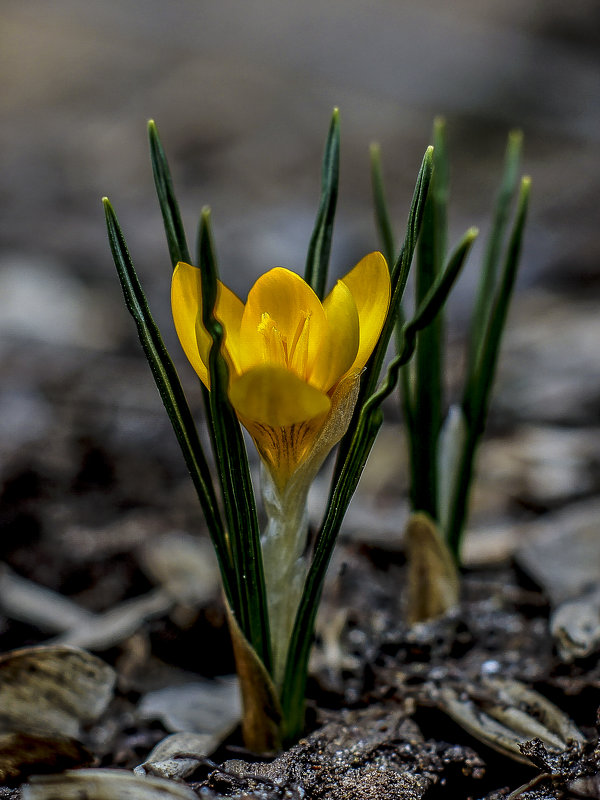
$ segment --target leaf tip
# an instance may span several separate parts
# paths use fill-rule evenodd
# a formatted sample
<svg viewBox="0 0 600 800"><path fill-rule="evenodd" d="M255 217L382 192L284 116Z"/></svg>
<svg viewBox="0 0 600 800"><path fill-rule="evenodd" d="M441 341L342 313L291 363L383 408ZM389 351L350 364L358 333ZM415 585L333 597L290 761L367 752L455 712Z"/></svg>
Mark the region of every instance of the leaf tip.
<svg viewBox="0 0 600 800"><path fill-rule="evenodd" d="M149 119L147 125L147 132L151 147L155 147L160 144L160 139L156 123L155 123L154 119Z"/></svg>
<svg viewBox="0 0 600 800"><path fill-rule="evenodd" d="M523 131L520 129L514 129L510 131L508 136L509 142L513 143L516 145L520 145L523 140Z"/></svg>
<svg viewBox="0 0 600 800"><path fill-rule="evenodd" d="M437 115L434 119L434 132L439 134L440 133L444 133L446 128L446 118L442 115Z"/></svg>
<svg viewBox="0 0 600 800"><path fill-rule="evenodd" d="M532 181L531 176L527 175L521 178L520 188L519 193L519 203L522 207L526 208L528 204L530 196L531 191L531 187Z"/></svg>
<svg viewBox="0 0 600 800"><path fill-rule="evenodd" d="M107 222L111 220L111 218L116 218L114 210L110 201L108 197L104 196L102 199L102 203L107 221Z"/></svg>

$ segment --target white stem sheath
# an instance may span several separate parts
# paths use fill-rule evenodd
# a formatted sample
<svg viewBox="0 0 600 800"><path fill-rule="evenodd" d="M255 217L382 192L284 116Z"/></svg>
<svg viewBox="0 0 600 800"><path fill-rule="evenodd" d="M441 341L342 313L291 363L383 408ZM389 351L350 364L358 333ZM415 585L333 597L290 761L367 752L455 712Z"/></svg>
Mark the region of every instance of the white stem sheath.
<svg viewBox="0 0 600 800"><path fill-rule="evenodd" d="M276 687L281 688L285 670L288 647L308 568L309 554L307 550L308 524L307 499L310 486L331 449L346 432L356 403L360 381L360 373L348 375L338 386L331 398L330 411L308 454L304 457L283 487L278 486L268 467L262 464L261 475L262 496L267 517L267 524L261 539L273 657L273 676Z"/></svg>
<svg viewBox="0 0 600 800"><path fill-rule="evenodd" d="M308 528L307 497L310 483L299 486L292 480L281 493L275 485L268 471L262 468L262 495L267 517L267 523L262 536L262 551L268 598L268 606L271 634L275 685L280 686L283 676L288 646L307 570L306 555Z"/></svg>

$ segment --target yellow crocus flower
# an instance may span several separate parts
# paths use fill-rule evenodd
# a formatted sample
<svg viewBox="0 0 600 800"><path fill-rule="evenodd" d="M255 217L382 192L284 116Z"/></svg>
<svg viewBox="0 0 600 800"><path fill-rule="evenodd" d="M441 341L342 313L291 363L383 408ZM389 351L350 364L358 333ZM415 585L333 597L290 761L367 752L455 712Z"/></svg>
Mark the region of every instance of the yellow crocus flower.
<svg viewBox="0 0 600 800"><path fill-rule="evenodd" d="M334 288L322 303L308 284L294 272L278 267L262 275L250 290L245 304L228 288L219 281L215 315L226 331L222 350L230 371L229 398L240 420L250 433L278 489L283 489L297 469L306 461L336 410L345 407L343 426L336 425L335 442L329 434L327 451L342 436L349 419L347 401L352 394L355 399L359 376L378 341L387 312L390 298L390 280L388 267L382 253L374 252L362 259ZM208 359L211 339L201 322L201 274L198 268L180 261L174 272L172 282L172 309L176 330L185 353L203 383L209 388Z"/></svg>

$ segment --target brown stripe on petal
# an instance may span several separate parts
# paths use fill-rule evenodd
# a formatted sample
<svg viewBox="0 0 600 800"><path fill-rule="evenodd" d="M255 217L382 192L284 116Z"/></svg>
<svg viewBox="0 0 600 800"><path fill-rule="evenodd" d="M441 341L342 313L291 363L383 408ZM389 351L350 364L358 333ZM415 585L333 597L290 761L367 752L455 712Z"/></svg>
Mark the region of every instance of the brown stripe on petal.
<svg viewBox="0 0 600 800"><path fill-rule="evenodd" d="M262 459L268 467L277 486L281 489L298 467L307 457L328 415L323 415L313 419L285 426L271 426L239 417L252 437Z"/></svg>

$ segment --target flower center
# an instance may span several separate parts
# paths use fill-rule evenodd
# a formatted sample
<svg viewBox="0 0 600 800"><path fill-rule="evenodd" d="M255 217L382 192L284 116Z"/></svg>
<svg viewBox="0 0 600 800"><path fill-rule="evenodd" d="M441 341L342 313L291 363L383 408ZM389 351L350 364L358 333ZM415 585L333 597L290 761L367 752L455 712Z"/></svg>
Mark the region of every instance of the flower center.
<svg viewBox="0 0 600 800"><path fill-rule="evenodd" d="M262 334L264 344L263 357L264 363L279 364L292 371L302 379L307 381L308 352L310 321L310 312L300 311L300 317L295 328L291 331L292 335L287 335L282 332L268 312L262 312L261 321L258 326L258 331Z"/></svg>

